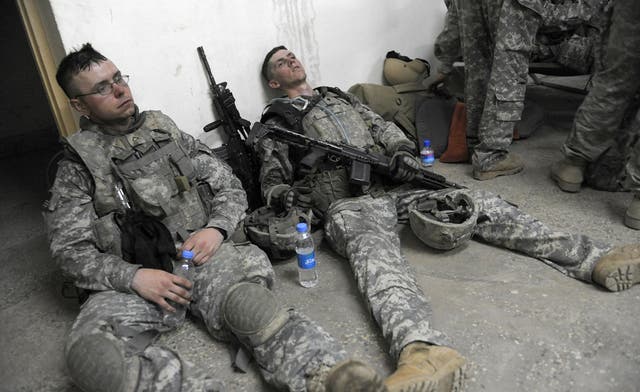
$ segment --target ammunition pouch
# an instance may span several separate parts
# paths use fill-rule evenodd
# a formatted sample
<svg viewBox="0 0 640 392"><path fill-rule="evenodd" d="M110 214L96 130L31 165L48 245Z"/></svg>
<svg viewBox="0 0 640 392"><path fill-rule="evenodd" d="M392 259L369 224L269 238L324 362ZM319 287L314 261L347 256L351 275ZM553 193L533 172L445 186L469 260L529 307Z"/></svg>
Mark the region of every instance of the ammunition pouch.
<svg viewBox="0 0 640 392"><path fill-rule="evenodd" d="M302 181L295 183L298 185L308 187L312 189L311 196L313 203L313 211L315 216L322 217L328 209L332 202L349 197L362 194L362 190L351 184L350 179L350 175L344 167L340 166L332 170L325 170L307 175Z"/></svg>
<svg viewBox="0 0 640 392"><path fill-rule="evenodd" d="M139 158L134 158L130 156L125 160L113 158L115 170L127 186L128 194L136 206L149 215L162 220L173 234L182 229L194 231L200 228L206 223L207 213L194 182L195 178L195 170L189 158L173 139L167 141L154 140L159 143L166 142L159 149L147 152Z"/></svg>

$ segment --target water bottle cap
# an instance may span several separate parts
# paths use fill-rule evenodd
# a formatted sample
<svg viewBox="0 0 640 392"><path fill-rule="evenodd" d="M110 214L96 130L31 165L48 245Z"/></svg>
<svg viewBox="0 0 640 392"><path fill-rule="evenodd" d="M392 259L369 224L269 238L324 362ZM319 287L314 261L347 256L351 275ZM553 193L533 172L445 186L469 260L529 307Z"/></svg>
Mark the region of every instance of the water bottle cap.
<svg viewBox="0 0 640 392"><path fill-rule="evenodd" d="M431 145L430 139L425 139L423 142L423 146L426 147L430 147Z"/></svg>
<svg viewBox="0 0 640 392"><path fill-rule="evenodd" d="M194 255L192 251L188 250L183 250L182 253L182 258L187 259L192 259Z"/></svg>
<svg viewBox="0 0 640 392"><path fill-rule="evenodd" d="M296 231L300 233L304 233L307 232L307 223L301 222L303 223L298 223L296 226Z"/></svg>

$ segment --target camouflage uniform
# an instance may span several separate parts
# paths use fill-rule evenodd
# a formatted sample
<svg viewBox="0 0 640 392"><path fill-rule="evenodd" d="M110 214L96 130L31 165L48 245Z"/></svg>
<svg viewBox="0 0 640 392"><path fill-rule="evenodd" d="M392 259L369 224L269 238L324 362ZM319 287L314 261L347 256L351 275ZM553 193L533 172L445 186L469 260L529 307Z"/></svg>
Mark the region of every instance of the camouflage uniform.
<svg viewBox="0 0 640 392"><path fill-rule="evenodd" d="M640 195L640 140L637 140L626 163L626 187L637 195ZM640 135L640 110L638 110L632 123L631 130L635 135Z"/></svg>
<svg viewBox="0 0 640 392"><path fill-rule="evenodd" d="M131 390L185 391L203 390L202 375L185 363L176 352L153 343L155 334L172 329L163 324L163 312L157 305L142 298L131 287L132 279L140 265L124 262L113 242L117 242L118 230L112 223L114 211L122 207L114 205L113 178L109 165L103 168L95 162L127 152L144 151L152 145L168 145L175 142L179 151L183 151L195 171L190 179L207 182L212 192L203 221L194 211L180 211L176 203L184 206L187 191L171 199L162 199L172 185L163 182L161 169L174 174L173 168L168 168L168 159L161 162L145 162L144 166L156 169L151 182L140 183L140 179L130 181L127 187L130 198L140 209L140 202L135 195L146 189L165 213L173 210L175 216L186 216L183 229L198 221L202 227L216 227L229 235L233 232L247 207L246 196L238 180L227 165L213 155L208 148L177 128L170 118L159 112L150 111L139 114L135 125L127 132L110 134L84 117L81 121L81 131L70 137L69 143L82 159L68 159L61 162L45 214L52 255L64 273L73 278L77 286L94 292L83 305L68 337L65 352L68 364L80 365L85 362L99 362L102 358L86 358L78 342L89 344L97 339L106 339L126 355L125 369L130 373ZM252 350L265 378L275 386L295 391L305 390L306 377L322 365L331 366L345 357L345 352L320 327L295 311L289 310L289 319L276 335ZM225 241L209 262L196 267L190 312L202 320L213 337L229 341L232 337L222 318L221 306L228 288L238 282L254 282L269 288L273 285L274 273L265 254L253 245ZM163 221L174 237L179 229L167 214ZM102 363L99 368L112 373L108 363ZM154 143L149 144L149 135L154 137ZM178 162L174 165L184 167L185 162ZM88 157L92 150L96 158Z"/></svg>
<svg viewBox="0 0 640 392"><path fill-rule="evenodd" d="M571 3L565 4L542 0L454 0L449 8L446 26L436 41L436 56L450 65L455 53L460 54L465 62L465 101L467 113L467 131L468 143L473 149L473 166L485 171L496 162L503 159L511 142L515 122L521 119L524 102L530 56L535 47L536 33L541 25L555 25L590 19L602 1ZM446 73L448 69L446 64L442 70Z"/></svg>
<svg viewBox="0 0 640 392"><path fill-rule="evenodd" d="M314 198L314 205L324 217L326 238L333 249L349 260L359 289L390 347L390 354L395 360L406 343L422 341L438 344L446 343L445 335L429 326L430 308L421 290L417 285L412 271L400 249L400 240L394 228L399 219L404 222L408 217L406 206L411 198L433 192L428 190L400 191L400 188L384 187L379 181L366 193L349 187L346 169L322 167L316 172L300 174L299 154L287 145L264 137L256 146L262 162L260 177L265 196L284 184L311 186L315 189L325 190L325 198ZM475 235L481 240L547 260L578 279L590 282L593 265L610 247L582 236L556 232L496 196L477 191L474 195L479 204L482 218L476 228ZM391 156L397 147L411 143L393 123L386 122L352 96L341 97L328 92L311 111L304 103L312 101L313 97L279 98L279 103L288 102L290 111L305 110L300 131L313 137L334 142L343 142L384 152ZM284 117L277 116L263 118L267 123L273 122L286 127L291 125Z"/></svg>
<svg viewBox="0 0 640 392"><path fill-rule="evenodd" d="M577 112L571 132L562 148L564 154L569 157L580 158L589 162L594 162L609 148L616 137L627 109L633 98L640 90L640 9L640 3L634 0L616 0L614 4L608 44L605 54L603 69L594 76L591 89ZM636 144L636 152L627 165L627 171L631 189L640 192L640 146Z"/></svg>

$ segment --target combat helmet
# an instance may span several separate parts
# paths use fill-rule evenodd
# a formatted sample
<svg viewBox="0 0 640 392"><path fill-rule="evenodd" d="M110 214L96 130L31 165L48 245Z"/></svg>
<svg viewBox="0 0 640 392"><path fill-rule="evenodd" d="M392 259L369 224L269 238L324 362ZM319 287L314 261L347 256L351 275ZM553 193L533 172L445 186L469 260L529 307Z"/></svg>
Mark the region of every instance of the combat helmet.
<svg viewBox="0 0 640 392"><path fill-rule="evenodd" d="M453 249L471 238L478 216L478 209L473 199L467 191L458 189L454 190L448 190L429 194L427 198L415 200L409 207L409 220L412 230L421 241L433 248L443 250Z"/></svg>
<svg viewBox="0 0 640 392"><path fill-rule="evenodd" d="M310 223L310 217L296 208L292 208L287 212L277 213L272 207L267 205L259 208L250 213L244 220L244 230L249 240L267 253L271 260L282 260L290 258L295 254L296 224L302 222Z"/></svg>
<svg viewBox="0 0 640 392"><path fill-rule="evenodd" d="M409 83L420 82L430 76L430 64L425 60L417 58L415 59L411 59L394 51L391 51L387 53L383 66L383 74L385 79L389 85L395 85Z"/></svg>

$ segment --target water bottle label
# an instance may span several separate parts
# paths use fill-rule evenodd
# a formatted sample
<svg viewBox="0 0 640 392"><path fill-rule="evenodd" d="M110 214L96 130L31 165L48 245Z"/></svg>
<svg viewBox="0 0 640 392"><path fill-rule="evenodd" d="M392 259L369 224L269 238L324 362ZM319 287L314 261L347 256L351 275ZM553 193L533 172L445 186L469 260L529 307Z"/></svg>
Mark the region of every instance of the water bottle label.
<svg viewBox="0 0 640 392"><path fill-rule="evenodd" d="M315 267L316 265L315 255L315 251L307 254L298 254L298 264L299 268L304 269L311 269Z"/></svg>
<svg viewBox="0 0 640 392"><path fill-rule="evenodd" d="M434 163L435 159L433 158L427 159L429 158L423 158L422 161L423 166L432 166Z"/></svg>

